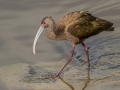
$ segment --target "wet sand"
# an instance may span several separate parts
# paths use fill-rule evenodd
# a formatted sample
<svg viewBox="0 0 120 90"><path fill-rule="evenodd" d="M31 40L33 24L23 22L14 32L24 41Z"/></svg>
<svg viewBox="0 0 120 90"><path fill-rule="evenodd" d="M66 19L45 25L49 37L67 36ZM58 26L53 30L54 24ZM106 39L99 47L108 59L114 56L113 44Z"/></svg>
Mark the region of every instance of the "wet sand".
<svg viewBox="0 0 120 90"><path fill-rule="evenodd" d="M51 0L53 1L45 0L46 1L40 0L18 1L12 0L8 1L2 0L0 2L0 31L1 29L0 38L0 88L3 90L38 90L36 89L43 90L71 90L69 89L76 90L93 90L97 88L97 90L119 90L120 86L120 47L120 24L119 26L120 21L119 17L120 13L120 1L118 0L111 1L107 0L93 0L89 1L77 0L71 1L65 0L59 1ZM83 45L78 45L75 50L74 58L66 68L63 72L61 77L57 78L55 82L43 83L31 83L20 81L27 75L29 70L28 66L34 66L40 67L40 70L45 71L50 70L48 71L56 72L62 67L69 55L72 47L71 43L67 41L62 41L58 42L58 41L49 40L45 34L45 30L41 35L37 43L36 49L37 53L36 55L33 54L32 49L33 41L39 27L42 19L46 16L52 16L56 21L60 18L68 13L78 10L86 10L98 17L105 19L114 23L115 31L113 32L103 32L98 35L91 37L85 41L86 45L90 48L89 49L91 64L91 69L89 73L87 71L86 55L82 46Z"/></svg>
<svg viewBox="0 0 120 90"><path fill-rule="evenodd" d="M23 80L28 73L28 64L20 63L19 64L15 64L10 66L5 66L1 68L0 69L0 78L2 82L1 81L1 86L3 89L4 90L39 90L37 89L44 90L93 90L97 88L99 90L113 90L111 89L115 88L115 90L119 90L119 86L120 80L118 79L120 76L120 72L116 72L112 75L105 76L101 75L105 72L100 72L90 71L88 74L86 69L84 72L80 71L77 68L73 67L69 69L71 70L66 71L62 76L55 79L55 81L50 81L44 82L44 79L43 82L32 82L31 83L32 79L28 81ZM43 70L45 71L50 69L48 68L47 68ZM45 63L39 63L39 65L43 64ZM38 64L38 63L34 65L37 66ZM48 66L50 65L46 65L44 67ZM51 71L53 70L51 67ZM70 66L71 65L67 66L70 67ZM52 64L51 62L50 64Z"/></svg>

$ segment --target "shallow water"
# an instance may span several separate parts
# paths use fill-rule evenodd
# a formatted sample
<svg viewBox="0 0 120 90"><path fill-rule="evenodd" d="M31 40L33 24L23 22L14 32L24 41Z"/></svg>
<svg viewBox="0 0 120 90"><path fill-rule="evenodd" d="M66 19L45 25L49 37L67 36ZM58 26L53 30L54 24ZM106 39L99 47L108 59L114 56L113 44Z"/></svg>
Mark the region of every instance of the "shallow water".
<svg viewBox="0 0 120 90"><path fill-rule="evenodd" d="M33 90L38 89L43 90L47 89L48 90L54 89L53 90L59 89L57 90L71 90L69 89L76 90L95 90L96 88L99 90L119 90L120 86L120 29L120 24L119 26L120 21L119 17L120 17L120 0L90 0L92 1L84 0L73 0L75 1L69 0L63 0L59 1L51 0L53 1L47 0L35 0L23 1L9 0L11 1L4 0L0 0L0 31L1 29L0 38L0 88L3 90L11 89L14 90ZM107 32L105 31L95 36L88 38L85 43L89 49L90 60L91 62L91 67L90 71L87 70L86 55L84 50L81 44L76 46L73 60L69 64L62 73L61 77L57 78L54 82L50 82L44 83L46 82L35 83L21 82L21 79L27 75L29 70L28 66L32 66L37 67L44 72L49 71L56 72L62 67L69 55L72 47L71 43L67 41L62 41L58 42L58 41L49 40L45 34L45 30L41 35L37 43L36 50L37 54L33 55L32 49L33 41L36 33L39 28L41 21L45 16L52 16L56 21L63 16L73 11L77 11L78 10L86 10L98 17L105 19L114 23L115 31L111 32Z"/></svg>

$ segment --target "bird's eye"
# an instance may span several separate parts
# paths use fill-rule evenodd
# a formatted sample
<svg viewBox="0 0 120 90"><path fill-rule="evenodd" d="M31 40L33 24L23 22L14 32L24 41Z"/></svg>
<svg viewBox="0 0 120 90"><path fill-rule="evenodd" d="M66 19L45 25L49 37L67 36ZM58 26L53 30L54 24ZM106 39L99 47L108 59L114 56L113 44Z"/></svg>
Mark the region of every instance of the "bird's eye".
<svg viewBox="0 0 120 90"><path fill-rule="evenodd" d="M43 24L46 24L44 21Z"/></svg>

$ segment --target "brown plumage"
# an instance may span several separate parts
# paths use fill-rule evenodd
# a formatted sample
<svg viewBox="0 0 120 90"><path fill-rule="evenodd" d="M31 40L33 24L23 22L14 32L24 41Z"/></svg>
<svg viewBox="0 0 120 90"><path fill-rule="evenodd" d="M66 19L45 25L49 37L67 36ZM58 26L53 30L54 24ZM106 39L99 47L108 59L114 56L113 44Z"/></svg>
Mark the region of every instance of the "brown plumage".
<svg viewBox="0 0 120 90"><path fill-rule="evenodd" d="M70 57L62 69L58 72L56 76L58 76L60 73L65 67L72 59L73 54L75 46L80 43L84 46L84 48L86 51L88 63L88 69L90 66L89 57L88 53L88 49L87 48L83 42L85 39L89 37L97 34L103 31L107 30L110 31L108 30L113 30L113 28L111 28L113 24L113 23L107 21L103 19L93 16L87 11L77 11L70 13L65 16L56 22L54 20L51 16L48 16L43 19L41 23L42 25L42 27L46 28L46 34L49 39L56 40L66 40L70 41L73 45L72 53L71 53Z"/></svg>
<svg viewBox="0 0 120 90"><path fill-rule="evenodd" d="M107 21L93 16L89 13L87 12L89 11L76 11L71 13L70 13L65 16L59 20L59 21L55 23L55 21L51 18L53 17L46 17L42 20L42 24L44 21L47 25L46 29L47 29L46 35L47 33L48 38L55 40L67 40L73 43L74 44L82 43L80 42L87 38L91 36L95 35L105 30L110 28L113 24L113 23Z"/></svg>

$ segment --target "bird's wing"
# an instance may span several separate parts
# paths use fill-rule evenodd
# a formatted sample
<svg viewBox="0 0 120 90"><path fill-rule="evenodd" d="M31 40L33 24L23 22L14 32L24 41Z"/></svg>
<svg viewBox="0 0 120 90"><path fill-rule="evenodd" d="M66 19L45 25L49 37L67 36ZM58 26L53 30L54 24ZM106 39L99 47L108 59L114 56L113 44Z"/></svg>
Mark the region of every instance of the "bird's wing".
<svg viewBox="0 0 120 90"><path fill-rule="evenodd" d="M59 20L58 20L57 24L60 25L66 26L67 25L73 21L87 14L91 14L87 12L89 11L74 11L76 12L72 12L68 14Z"/></svg>
<svg viewBox="0 0 120 90"><path fill-rule="evenodd" d="M93 35L95 35L101 32L106 29L110 28L112 25L113 24L105 20L95 17L90 14L86 12L84 12L81 16L75 19L71 19L73 20L66 25L67 27L67 32L68 32L72 35L79 38L80 39L84 39L89 37Z"/></svg>

